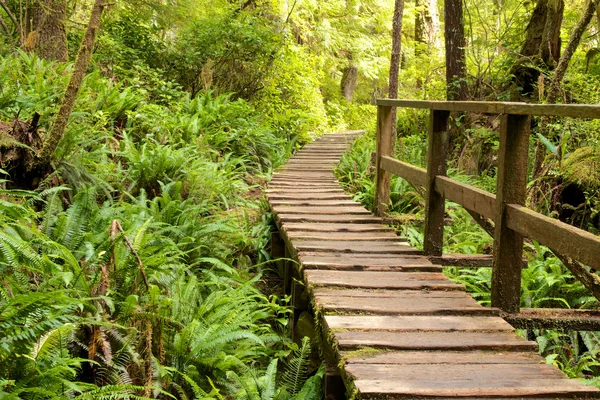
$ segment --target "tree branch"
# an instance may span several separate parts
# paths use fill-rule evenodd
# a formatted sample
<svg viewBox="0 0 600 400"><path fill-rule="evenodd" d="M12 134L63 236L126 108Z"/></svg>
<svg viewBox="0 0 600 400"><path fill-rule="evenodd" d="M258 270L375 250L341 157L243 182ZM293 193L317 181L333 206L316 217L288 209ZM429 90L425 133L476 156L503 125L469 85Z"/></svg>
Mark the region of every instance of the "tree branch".
<svg viewBox="0 0 600 400"><path fill-rule="evenodd" d="M583 35L585 32L600 3L600 0L589 0L586 6L584 13L571 33L568 44L559 60L558 65L554 72L546 99L549 104L555 103L558 97L560 84L562 81L567 70L569 63L579 44Z"/></svg>
<svg viewBox="0 0 600 400"><path fill-rule="evenodd" d="M17 20L15 16L7 5L5 1L6 0L0 0L0 5L4 10L9 18L12 22L19 33L20 43L22 45L24 41L22 34L21 26Z"/></svg>

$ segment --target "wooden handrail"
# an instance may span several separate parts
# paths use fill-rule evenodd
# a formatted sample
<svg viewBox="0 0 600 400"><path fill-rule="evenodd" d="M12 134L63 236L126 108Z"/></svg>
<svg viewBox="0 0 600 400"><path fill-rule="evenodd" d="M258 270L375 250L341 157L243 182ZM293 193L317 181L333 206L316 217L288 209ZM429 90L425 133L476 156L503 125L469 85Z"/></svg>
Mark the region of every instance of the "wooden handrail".
<svg viewBox="0 0 600 400"><path fill-rule="evenodd" d="M538 105L521 103L493 102L419 101L414 100L378 99L375 208L377 214L382 216L387 212L389 200L390 172L407 180L412 186L425 188L425 206L426 210L424 242L424 251L427 256L442 257L445 199L450 200L475 213L495 221L492 281L492 306L512 314L519 313L524 236L532 239L553 249L569 259L583 263L595 270L600 270L600 237L583 230L525 208L530 120L530 116L550 116L584 118L600 118L600 105ZM446 155L448 147L447 123L450 111L489 113L501 115L500 138L496 195L446 177ZM392 107L430 109L430 123L428 141L427 170L392 158L393 145L391 111Z"/></svg>
<svg viewBox="0 0 600 400"><path fill-rule="evenodd" d="M507 114L533 116L548 116L582 118L600 119L600 105L560 104L533 104L517 102L488 102L466 101L436 101L414 100L386 99L376 99L376 105L383 106L424 109L441 111L462 112L472 112L488 114Z"/></svg>

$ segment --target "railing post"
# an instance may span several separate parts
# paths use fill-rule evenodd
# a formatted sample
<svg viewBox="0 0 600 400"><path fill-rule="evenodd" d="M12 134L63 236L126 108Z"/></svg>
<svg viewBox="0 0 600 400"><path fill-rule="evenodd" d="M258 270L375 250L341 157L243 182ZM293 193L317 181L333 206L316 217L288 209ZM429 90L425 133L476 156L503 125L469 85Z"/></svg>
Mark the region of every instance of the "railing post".
<svg viewBox="0 0 600 400"><path fill-rule="evenodd" d="M396 122L392 120L392 107L379 105L377 116L377 126L376 165L376 184L374 196L374 202L375 214L382 217L387 212L390 198L390 173L381 169L381 156L391 156L393 151L394 143L394 138L392 134L392 124Z"/></svg>
<svg viewBox="0 0 600 400"><path fill-rule="evenodd" d="M495 229L494 236L491 298L492 305L510 313L518 313L520 305L522 260L523 250L523 236L507 227L506 219L506 204L513 204L524 205L526 197L526 187L527 183L530 117L526 116L509 114L501 116L500 135L500 143L498 159Z"/></svg>
<svg viewBox="0 0 600 400"><path fill-rule="evenodd" d="M424 251L426 255L433 256L441 256L443 249L444 216L445 212L445 198L435 191L435 177L438 175L446 176L446 156L448 145L448 124L449 112L440 110L430 110L430 122L428 140L427 183L426 191L424 243Z"/></svg>

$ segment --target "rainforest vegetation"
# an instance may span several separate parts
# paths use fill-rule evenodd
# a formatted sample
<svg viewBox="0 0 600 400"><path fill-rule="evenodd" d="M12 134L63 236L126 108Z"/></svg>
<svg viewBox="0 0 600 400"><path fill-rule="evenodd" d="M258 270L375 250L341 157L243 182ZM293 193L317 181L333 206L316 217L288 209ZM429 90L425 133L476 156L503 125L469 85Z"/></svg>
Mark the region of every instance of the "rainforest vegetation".
<svg viewBox="0 0 600 400"><path fill-rule="evenodd" d="M262 192L274 169L313 137L343 129L367 129L337 169L342 183L368 208L373 204L374 99L386 96L417 99L487 100L597 104L600 99L600 0L395 0L220 0L140 1L0 0L0 399L131 399L136 398L227 399L321 399L323 368L310 360L310 340L291 341L289 300L268 254L268 239L273 224ZM530 207L598 234L600 230L600 121L562 119L536 122L531 139L531 176L528 203ZM524 270L522 304L529 307L598 308L598 301L549 250L530 241L526 248L530 266ZM494 192L498 120L481 114L452 118L451 175ZM548 362L557 364L571 376L599 385L600 333L539 330L522 333L536 338ZM490 253L491 238L461 208L448 204L447 250L462 253ZM422 198L403 180L392 181L392 215L399 219L398 230L418 246L421 241ZM426 146L427 116L419 112L398 110L397 157L423 166ZM489 304L490 269L448 269L448 275L466 284L481 303Z"/></svg>

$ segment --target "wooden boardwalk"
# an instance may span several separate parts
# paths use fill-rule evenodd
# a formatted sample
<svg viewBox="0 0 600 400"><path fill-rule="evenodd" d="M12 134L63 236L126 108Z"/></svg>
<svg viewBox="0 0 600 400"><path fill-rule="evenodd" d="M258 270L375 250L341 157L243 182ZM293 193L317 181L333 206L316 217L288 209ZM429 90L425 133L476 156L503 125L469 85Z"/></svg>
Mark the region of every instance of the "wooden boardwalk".
<svg viewBox="0 0 600 400"><path fill-rule="evenodd" d="M600 398L600 391L569 378L556 368L546 364L538 352L537 343L521 339L495 309L482 307L467 294L464 286L449 281L442 273L442 267L431 263L419 250L410 246L379 218L375 217L342 190L333 174L333 169L346 149L359 132L344 132L325 136L308 145L294 156L282 170L274 175L268 190L268 198L288 255L299 261L295 274L302 279L309 295L324 353L330 355L329 363L337 367L347 389L347 396L365 399L420 398ZM342 398L334 393L329 398Z"/></svg>

